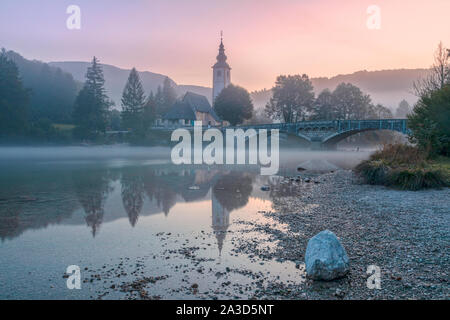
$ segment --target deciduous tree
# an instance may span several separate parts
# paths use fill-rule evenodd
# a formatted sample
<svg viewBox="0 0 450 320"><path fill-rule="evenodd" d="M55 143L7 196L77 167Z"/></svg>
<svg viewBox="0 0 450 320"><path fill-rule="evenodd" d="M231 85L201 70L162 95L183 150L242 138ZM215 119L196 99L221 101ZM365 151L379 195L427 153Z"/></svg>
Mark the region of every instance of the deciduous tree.
<svg viewBox="0 0 450 320"><path fill-rule="evenodd" d="M313 85L307 75L290 75L286 76L282 75L277 78L275 85L272 89L273 95L265 109L268 116L273 119L285 120L283 122L295 122L304 120L313 107L314 97Z"/></svg>
<svg viewBox="0 0 450 320"><path fill-rule="evenodd" d="M241 124L244 120L252 118L253 112L253 104L249 92L245 89L241 87L230 84L228 87L224 88L221 92L216 98L214 104L214 109L218 116L223 120L228 121L232 125Z"/></svg>
<svg viewBox="0 0 450 320"><path fill-rule="evenodd" d="M434 91L442 89L445 85L450 84L450 51L443 46L442 42L440 42L435 52L434 57L434 63L431 69L430 74L424 78L414 82L414 90L417 96L422 97Z"/></svg>
<svg viewBox="0 0 450 320"><path fill-rule="evenodd" d="M363 119L370 117L371 100L369 95L365 94L357 87L349 83L342 83L337 86L333 93L334 101L336 105L336 118L344 120Z"/></svg>
<svg viewBox="0 0 450 320"><path fill-rule="evenodd" d="M412 110L410 105L409 104L406 100L402 100L396 110L396 118L406 118L408 114L410 114Z"/></svg>

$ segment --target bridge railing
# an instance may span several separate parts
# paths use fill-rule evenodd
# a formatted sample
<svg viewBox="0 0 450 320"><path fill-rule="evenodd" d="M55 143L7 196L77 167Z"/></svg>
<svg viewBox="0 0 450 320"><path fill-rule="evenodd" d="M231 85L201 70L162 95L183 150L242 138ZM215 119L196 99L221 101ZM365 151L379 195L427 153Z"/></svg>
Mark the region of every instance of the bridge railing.
<svg viewBox="0 0 450 320"><path fill-rule="evenodd" d="M247 129L251 128L256 129L277 129L287 131L310 130L322 130L345 131L351 130L384 129L399 131L405 133L407 130L407 119L370 119L368 120L342 120L320 121L306 121L291 123L262 124L254 125L246 125L231 127L227 127L234 129Z"/></svg>
<svg viewBox="0 0 450 320"><path fill-rule="evenodd" d="M367 120L341 120L319 121L306 121L290 123L276 123L268 124L246 125L222 127L216 127L202 126L203 130L210 128L216 128L220 130L233 129L241 129L245 130L250 129L256 129L254 130L264 129L268 130L275 129L282 131L299 134L302 131L306 132L311 131L332 131L336 132L374 130L393 130L401 132L405 134L408 132L406 119L369 119ZM193 130L193 126L173 125L166 126L154 127L151 129L156 130L171 130L181 128Z"/></svg>

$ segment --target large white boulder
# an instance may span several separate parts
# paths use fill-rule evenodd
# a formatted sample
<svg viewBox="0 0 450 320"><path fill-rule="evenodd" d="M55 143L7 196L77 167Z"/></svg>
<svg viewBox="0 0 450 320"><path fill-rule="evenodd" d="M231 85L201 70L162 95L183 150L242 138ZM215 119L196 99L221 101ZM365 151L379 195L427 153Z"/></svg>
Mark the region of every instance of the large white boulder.
<svg viewBox="0 0 450 320"><path fill-rule="evenodd" d="M315 280L325 280L327 281L339 278L345 276L349 270L349 260L345 250L334 233L328 230L324 230L313 237L308 242L305 257L306 272L308 277Z"/></svg>

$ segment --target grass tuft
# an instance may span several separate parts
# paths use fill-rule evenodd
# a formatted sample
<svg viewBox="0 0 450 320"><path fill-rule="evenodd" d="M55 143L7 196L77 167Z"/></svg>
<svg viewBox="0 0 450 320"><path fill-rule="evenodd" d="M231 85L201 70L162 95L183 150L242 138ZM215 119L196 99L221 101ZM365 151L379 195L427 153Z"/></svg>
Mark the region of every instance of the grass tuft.
<svg viewBox="0 0 450 320"><path fill-rule="evenodd" d="M387 177L386 185L390 186L397 187L404 190L411 190L415 191L423 189L432 188L440 188L448 186L446 179L441 171L433 169L425 168L420 168L416 169L395 169L390 172Z"/></svg>
<svg viewBox="0 0 450 320"><path fill-rule="evenodd" d="M406 190L413 190L413 191L430 188L435 188L450 187L450 176L448 168L448 159L439 159L439 161L431 161L415 147L402 144L397 144L393 145L385 145L383 149L376 152L367 160L362 162L355 168L355 172L363 179L365 183L373 185L383 185Z"/></svg>
<svg viewBox="0 0 450 320"><path fill-rule="evenodd" d="M355 169L356 172L362 176L367 184L376 185L383 184L386 179L389 169L382 160L374 160L370 161L364 161L358 165Z"/></svg>

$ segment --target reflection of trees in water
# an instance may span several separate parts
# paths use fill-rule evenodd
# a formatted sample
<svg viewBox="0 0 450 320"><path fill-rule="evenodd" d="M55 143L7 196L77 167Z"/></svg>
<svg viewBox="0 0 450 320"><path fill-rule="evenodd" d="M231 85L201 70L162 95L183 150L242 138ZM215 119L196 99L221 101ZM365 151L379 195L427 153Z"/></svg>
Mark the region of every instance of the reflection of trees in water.
<svg viewBox="0 0 450 320"><path fill-rule="evenodd" d="M214 187L213 191L214 195L219 202L223 207L229 211L241 208L247 204L253 189L252 184L253 183L252 176L246 173L242 172L234 172L234 171L220 177Z"/></svg>
<svg viewBox="0 0 450 320"><path fill-rule="evenodd" d="M144 189L150 201L156 201L156 204L164 213L167 216L171 209L176 203L176 192L167 186L165 179L166 175L164 170L159 170L153 169L151 170L147 170L144 174Z"/></svg>
<svg viewBox="0 0 450 320"><path fill-rule="evenodd" d="M123 172L121 182L122 189L121 192L123 205L126 211L131 225L134 227L136 224L143 206L144 198L144 194L145 190L144 183L139 171L130 171L128 170Z"/></svg>
<svg viewBox="0 0 450 320"><path fill-rule="evenodd" d="M80 205L73 189L73 182L71 172L66 170L54 171L42 166L36 167L29 164L17 164L17 167L12 160L11 164L0 168L0 238L2 241L6 239L12 239L19 236L28 229L43 229L54 224L60 224L65 220L70 218L72 214Z"/></svg>
<svg viewBox="0 0 450 320"><path fill-rule="evenodd" d="M157 205L160 206L167 217L171 209L176 203L176 193L169 189L165 190L160 190L161 192L159 195Z"/></svg>
<svg viewBox="0 0 450 320"><path fill-rule="evenodd" d="M86 224L91 228L94 238L98 231L103 220L104 212L104 205L109 194L114 189L110 187L110 181L107 170L97 170L91 170L77 171L73 173L73 180L77 197L85 212L85 218Z"/></svg>
<svg viewBox="0 0 450 320"><path fill-rule="evenodd" d="M0 198L0 239L3 241L8 238L11 239L17 236L17 232L20 228L20 220L19 216L22 211L22 203L18 202L14 203L9 203L4 199Z"/></svg>
<svg viewBox="0 0 450 320"><path fill-rule="evenodd" d="M149 214L163 212L168 215L178 201L197 201L205 199L212 185L218 188L214 192L216 211L213 227L227 227L225 212L245 206L252 191L252 175L242 172L223 173L222 169L166 166L149 166L108 168L95 165L95 166L79 166L58 171L51 169L44 171L28 171L20 170L4 172L0 175L0 239L15 238L27 229L44 228L52 224L58 224L71 218L73 212L81 206L84 214L83 219L94 237L100 230L101 225L110 219L117 219L116 213L122 217L124 213L120 210L116 210L109 215L105 215L105 204L116 183L121 183L121 200L131 225L135 226L142 212L146 194L153 205L149 209ZM73 222L79 223L79 218L74 217Z"/></svg>
<svg viewBox="0 0 450 320"><path fill-rule="evenodd" d="M193 201L204 198L210 189L214 180L217 175L217 171L209 170L201 170L189 168L157 168L147 169L143 174L146 193L150 201L155 201L157 205L167 216L171 209L177 203L177 196L179 195L187 202ZM198 187L198 189L191 189L192 185Z"/></svg>

